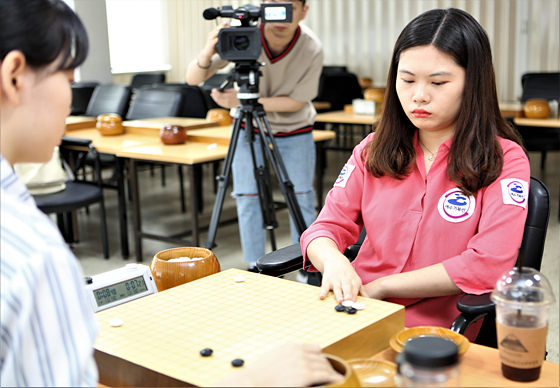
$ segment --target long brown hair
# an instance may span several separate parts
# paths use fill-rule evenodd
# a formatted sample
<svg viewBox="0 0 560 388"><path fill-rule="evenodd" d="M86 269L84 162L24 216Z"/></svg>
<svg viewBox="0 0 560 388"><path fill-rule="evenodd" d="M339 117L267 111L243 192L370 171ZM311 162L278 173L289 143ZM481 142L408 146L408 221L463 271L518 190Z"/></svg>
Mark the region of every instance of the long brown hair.
<svg viewBox="0 0 560 388"><path fill-rule="evenodd" d="M499 142L499 137L511 140L523 147L520 136L501 116L498 102L490 43L485 32L478 22L469 14L459 9L450 8L431 10L423 13L410 22L404 29L396 42L389 72L383 110L380 121L373 127L376 133L369 145L364 148L363 155L368 171L377 177L387 175L397 179L402 179L409 174L415 161L414 136L417 129L407 117L399 101L396 91L396 80L400 55L408 48L425 45L431 45L454 58L457 64L465 69L465 87L463 93L463 102L449 152L447 170L449 177L466 194L472 194L495 181L501 173L503 165L503 154Z"/></svg>

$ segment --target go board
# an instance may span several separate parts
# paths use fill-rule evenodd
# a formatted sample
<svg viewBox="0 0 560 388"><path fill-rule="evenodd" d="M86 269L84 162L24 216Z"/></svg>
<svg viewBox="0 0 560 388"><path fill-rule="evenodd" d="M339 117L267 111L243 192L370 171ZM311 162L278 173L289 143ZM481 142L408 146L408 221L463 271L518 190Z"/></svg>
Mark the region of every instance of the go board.
<svg viewBox="0 0 560 388"><path fill-rule="evenodd" d="M332 293L324 300L319 300L317 287L236 269L230 269L213 275L97 313L99 332L95 345L101 383L108 385L183 385L209 386L237 369L230 364L233 359L240 358L248 364L264 353L287 343L315 343L321 346L324 352L337 355L343 358L369 357L387 347L390 337L404 328L404 306L358 297L366 307L355 314L335 311L336 301ZM214 349L211 357L202 357L199 352L205 348ZM113 327L108 323L115 318L123 319L123 326ZM238 283L233 280L237 276L243 276L245 281Z"/></svg>

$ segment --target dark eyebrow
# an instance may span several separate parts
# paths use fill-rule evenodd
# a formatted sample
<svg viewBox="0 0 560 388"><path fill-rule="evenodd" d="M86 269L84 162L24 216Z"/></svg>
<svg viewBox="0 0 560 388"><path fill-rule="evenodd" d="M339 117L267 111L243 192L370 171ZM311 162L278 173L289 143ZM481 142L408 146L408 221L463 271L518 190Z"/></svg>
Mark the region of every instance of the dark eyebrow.
<svg viewBox="0 0 560 388"><path fill-rule="evenodd" d="M438 72L430 74L429 77L439 76L446 75L452 75L452 73L451 72L441 71L442 72ZM398 71L400 72L398 73L404 73L414 76L415 74L407 70L402 69Z"/></svg>
<svg viewBox="0 0 560 388"><path fill-rule="evenodd" d="M437 76L448 75L452 75L452 73L451 72L441 71L442 72L438 72L430 74L430 77Z"/></svg>

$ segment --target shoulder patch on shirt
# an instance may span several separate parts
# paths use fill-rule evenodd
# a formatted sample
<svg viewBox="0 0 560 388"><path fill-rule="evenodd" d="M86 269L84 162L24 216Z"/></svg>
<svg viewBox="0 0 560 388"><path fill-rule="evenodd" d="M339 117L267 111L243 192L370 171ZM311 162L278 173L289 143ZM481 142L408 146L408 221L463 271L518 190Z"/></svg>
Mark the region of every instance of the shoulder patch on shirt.
<svg viewBox="0 0 560 388"><path fill-rule="evenodd" d="M350 176L355 168L355 166L350 164L345 164L340 173L333 186L334 187L341 187L345 188L347 182Z"/></svg>
<svg viewBox="0 0 560 388"><path fill-rule="evenodd" d="M528 187L528 183L519 179L512 178L508 179L504 179L500 181L502 191L503 203L506 204L514 205L526 208L529 190Z"/></svg>
<svg viewBox="0 0 560 388"><path fill-rule="evenodd" d="M443 194L438 203L438 210L441 216L446 220L453 223L457 223L462 222L471 217L474 212L476 204L475 197L471 195L470 196L464 195L459 188L454 188Z"/></svg>

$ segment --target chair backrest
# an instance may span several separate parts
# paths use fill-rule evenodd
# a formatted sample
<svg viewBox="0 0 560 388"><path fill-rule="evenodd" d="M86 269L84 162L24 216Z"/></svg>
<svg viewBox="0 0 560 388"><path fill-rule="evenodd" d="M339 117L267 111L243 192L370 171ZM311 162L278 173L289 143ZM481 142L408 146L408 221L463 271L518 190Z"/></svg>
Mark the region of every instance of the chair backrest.
<svg viewBox="0 0 560 388"><path fill-rule="evenodd" d="M89 155L91 155L93 160L93 166L95 170L95 175L97 178L95 184L102 188L104 183L99 179L101 172L101 168L99 154L93 145L90 139L73 138L66 136L62 138L60 146L60 155L71 169L74 176L74 181L92 183L87 181L85 177L81 177L80 171L84 166Z"/></svg>
<svg viewBox="0 0 560 388"><path fill-rule="evenodd" d="M546 186L538 179L531 177L530 183L526 222L518 261L523 259L523 266L525 266L540 270L544 248L550 212L550 194Z"/></svg>
<svg viewBox="0 0 560 388"><path fill-rule="evenodd" d="M347 73L348 71L346 66L323 66L322 70L322 74L329 73Z"/></svg>
<svg viewBox="0 0 560 388"><path fill-rule="evenodd" d="M207 113L209 109L207 102L203 94L202 89L198 86L193 86L185 83L183 84L159 84L142 87L145 88L149 88L161 90L180 90L184 94L183 99L184 97L183 105L178 115L180 117L206 118Z"/></svg>
<svg viewBox="0 0 560 388"><path fill-rule="evenodd" d="M130 88L133 90L140 88L141 86L162 83L164 83L166 78L164 73L142 73L140 74L134 74L131 81Z"/></svg>
<svg viewBox="0 0 560 388"><path fill-rule="evenodd" d="M318 94L315 100L320 101L326 101L331 103L331 110L340 110L344 109L344 105L351 104L353 99L363 99L363 94L358 79L355 74L342 72L323 72L320 78Z"/></svg>
<svg viewBox="0 0 560 388"><path fill-rule="evenodd" d="M128 110L131 97L131 89L126 85L98 85L95 89L87 107L86 114L88 116L96 117L101 114L115 113L124 118Z"/></svg>
<svg viewBox="0 0 560 388"><path fill-rule="evenodd" d="M126 118L128 120L130 120L157 117L178 116L182 108L184 100L184 93L180 90L164 90L148 88L144 89L140 88L135 95L130 105Z"/></svg>
<svg viewBox="0 0 560 388"><path fill-rule="evenodd" d="M539 98L550 100L560 100L560 72L550 72L548 73L527 73L523 75L521 80L523 89L521 101L525 103L528 99Z"/></svg>
<svg viewBox="0 0 560 388"><path fill-rule="evenodd" d="M91 98L94 91L98 83L94 82L89 82L85 83L73 83L71 86L72 94L72 98L71 115L83 115L86 111Z"/></svg>

